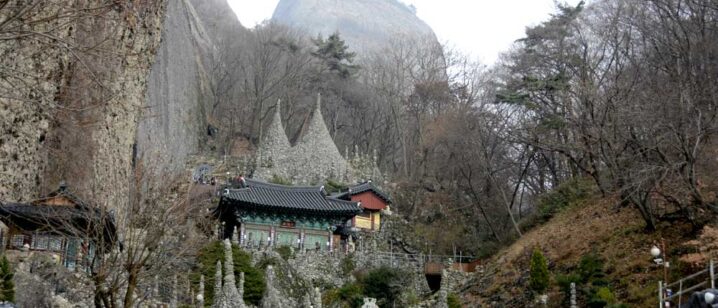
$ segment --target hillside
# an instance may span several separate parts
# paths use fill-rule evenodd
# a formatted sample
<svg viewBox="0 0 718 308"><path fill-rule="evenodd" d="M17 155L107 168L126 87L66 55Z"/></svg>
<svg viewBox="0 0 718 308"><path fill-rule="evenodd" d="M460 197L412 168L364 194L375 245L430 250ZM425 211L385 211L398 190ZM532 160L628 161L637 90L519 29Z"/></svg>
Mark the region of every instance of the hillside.
<svg viewBox="0 0 718 308"><path fill-rule="evenodd" d="M638 307L646 307L655 304L657 283L661 278L662 270L653 264L649 252L653 244L664 236L672 267L668 277L672 281L696 270L678 260L678 254L683 254L691 250L683 244L692 236L690 226L661 224L658 231L651 233L645 231L638 211L631 207L618 207L616 198L594 198L559 213L548 222L533 229L507 248L502 250L485 263L485 269L463 287L462 300L471 307L480 306L492 306L492 303L512 307L531 305L534 301L528 288L530 256L534 247L540 247L548 261L551 278L549 290L549 306L559 305L564 298L557 281L557 276L575 273L582 257L594 253L604 260L604 270L608 284L618 302ZM578 298L579 303L586 302L586 298L579 293Z"/></svg>

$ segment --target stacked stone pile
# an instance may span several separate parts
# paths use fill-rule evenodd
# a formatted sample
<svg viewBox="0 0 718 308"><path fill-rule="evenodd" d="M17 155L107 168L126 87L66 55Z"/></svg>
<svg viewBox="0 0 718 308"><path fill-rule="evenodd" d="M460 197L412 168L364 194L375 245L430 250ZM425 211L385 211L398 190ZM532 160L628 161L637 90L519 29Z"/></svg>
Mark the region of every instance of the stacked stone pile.
<svg viewBox="0 0 718 308"><path fill-rule="evenodd" d="M265 180L270 180L275 177L280 177L302 185L322 183L327 179L331 179L348 183L363 179L380 179L381 175L376 165L376 155L359 155L357 150L354 158L348 161L348 150L345 159L337 148L327 128L321 113L321 99L319 95L315 107L306 129L297 144L291 147L282 124L280 103L278 102L272 122L263 136L258 149L254 178Z"/></svg>

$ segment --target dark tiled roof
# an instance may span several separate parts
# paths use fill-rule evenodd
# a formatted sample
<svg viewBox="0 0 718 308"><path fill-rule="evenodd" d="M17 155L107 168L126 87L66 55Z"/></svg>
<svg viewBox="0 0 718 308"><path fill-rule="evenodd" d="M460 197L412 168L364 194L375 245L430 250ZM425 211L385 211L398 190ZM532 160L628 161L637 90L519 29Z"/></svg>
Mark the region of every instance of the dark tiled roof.
<svg viewBox="0 0 718 308"><path fill-rule="evenodd" d="M249 179L245 179L245 187L236 189L227 189L223 195L221 203L226 202L250 209L284 212L304 212L308 214L343 215L356 215L362 211L357 202L341 200L326 195L322 192L321 187L309 186L287 186L267 183Z"/></svg>
<svg viewBox="0 0 718 308"><path fill-rule="evenodd" d="M13 224L27 231L41 230L67 234L68 235L79 235L89 231L94 236L98 235L101 227L106 244L114 243L116 236L116 228L112 213L102 213L98 210L76 205L72 207L64 206L56 206L41 204L3 203L0 202L0 220L7 224Z"/></svg>
<svg viewBox="0 0 718 308"><path fill-rule="evenodd" d="M367 182L359 184L352 186L350 186L348 191L342 194L356 195L367 191L371 191L378 196L384 200L388 203L392 203L391 198L385 193L379 189L371 182Z"/></svg>

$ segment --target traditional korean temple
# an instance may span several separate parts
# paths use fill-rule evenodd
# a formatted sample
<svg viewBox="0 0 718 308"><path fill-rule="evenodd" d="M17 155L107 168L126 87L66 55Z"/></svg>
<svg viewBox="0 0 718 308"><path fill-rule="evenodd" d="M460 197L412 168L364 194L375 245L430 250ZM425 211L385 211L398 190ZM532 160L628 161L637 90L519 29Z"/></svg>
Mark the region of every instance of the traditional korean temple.
<svg viewBox="0 0 718 308"><path fill-rule="evenodd" d="M86 204L69 191L65 185L61 185L59 189L51 193L47 197L28 203L8 203L0 202L0 220L5 226L2 231L2 248L12 250L28 250L60 256L60 262L69 269L82 268L87 270L98 250L110 249L115 242L116 236L116 227L112 215L101 211Z"/></svg>
<svg viewBox="0 0 718 308"><path fill-rule="evenodd" d="M223 238L230 238L237 229L239 244L253 247L268 246L289 246L307 249L332 250L336 240L333 234L348 230L347 223L356 215L362 212L361 206L358 202L338 199L328 195L322 186L289 186L267 183L255 180L242 178L237 188L227 188L223 193L214 214L224 223Z"/></svg>
<svg viewBox="0 0 718 308"><path fill-rule="evenodd" d="M389 196L374 185L370 180L366 182L349 187L347 191L334 195L337 199L347 200L359 203L363 211L352 219L351 226L366 231L375 231L380 229L381 221L381 212L387 208L392 202Z"/></svg>

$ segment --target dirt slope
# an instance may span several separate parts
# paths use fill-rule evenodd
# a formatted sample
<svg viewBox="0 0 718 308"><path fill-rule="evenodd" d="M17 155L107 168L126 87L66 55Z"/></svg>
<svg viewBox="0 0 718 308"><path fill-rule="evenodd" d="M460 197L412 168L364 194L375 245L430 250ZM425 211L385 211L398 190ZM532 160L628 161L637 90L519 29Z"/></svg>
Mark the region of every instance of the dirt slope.
<svg viewBox="0 0 718 308"><path fill-rule="evenodd" d="M656 233L648 233L644 231L644 225L637 210L629 207L619 207L615 198L600 199L596 198L562 211L545 224L537 227L527 233L512 245L501 251L485 263L484 270L464 286L461 296L465 304L470 307L485 307L489 306L510 307L522 307L532 305L533 301L528 285L530 255L533 247L539 246L549 261L549 267L552 277L549 306L560 306L564 295L560 291L555 280L555 275L568 273L576 267L582 255L593 251L605 259L605 272L618 301L637 307L651 306L662 271L653 264L649 252L654 242L665 236L669 254L675 255L685 249L681 244L688 240L692 235L688 226L663 224ZM671 268L671 276L679 277L684 273L693 271L684 265L678 264Z"/></svg>

